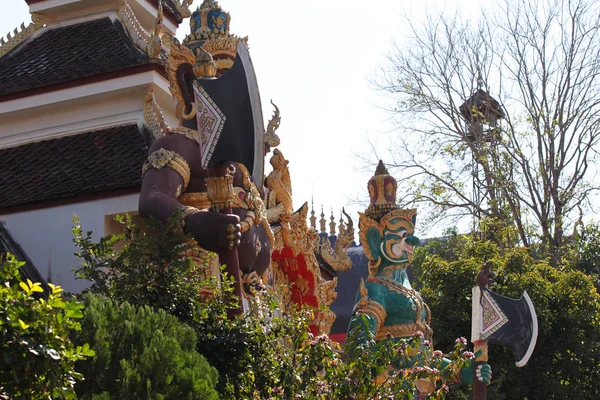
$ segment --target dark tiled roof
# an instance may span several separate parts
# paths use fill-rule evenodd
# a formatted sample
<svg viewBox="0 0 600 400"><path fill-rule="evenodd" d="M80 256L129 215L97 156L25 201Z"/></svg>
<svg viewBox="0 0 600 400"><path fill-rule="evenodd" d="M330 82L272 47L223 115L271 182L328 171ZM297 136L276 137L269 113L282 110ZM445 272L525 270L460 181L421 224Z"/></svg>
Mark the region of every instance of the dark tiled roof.
<svg viewBox="0 0 600 400"><path fill-rule="evenodd" d="M29 258L18 243L15 242L3 222L0 222L0 255L4 255L8 253L12 254L20 261L26 262L20 269L21 275L23 279L29 279L33 282L37 282L46 283Z"/></svg>
<svg viewBox="0 0 600 400"><path fill-rule="evenodd" d="M39 201L61 198L87 193L133 187L141 183L141 169L151 142L151 134L145 130L141 131L137 125L133 124L22 145L14 148L0 149L0 208Z"/></svg>
<svg viewBox="0 0 600 400"><path fill-rule="evenodd" d="M338 284L336 289L337 297L331 305L331 311L335 313L336 318L331 329L331 334L346 333L355 302L356 295L358 290L361 277L365 279L368 277L368 260L365 255L362 246L350 247L347 252L352 261L352 269L338 274Z"/></svg>
<svg viewBox="0 0 600 400"><path fill-rule="evenodd" d="M73 25L48 30L23 42L5 55L0 58L0 96L96 75L115 71L148 63L149 57L136 48L119 21L112 21L108 17Z"/></svg>

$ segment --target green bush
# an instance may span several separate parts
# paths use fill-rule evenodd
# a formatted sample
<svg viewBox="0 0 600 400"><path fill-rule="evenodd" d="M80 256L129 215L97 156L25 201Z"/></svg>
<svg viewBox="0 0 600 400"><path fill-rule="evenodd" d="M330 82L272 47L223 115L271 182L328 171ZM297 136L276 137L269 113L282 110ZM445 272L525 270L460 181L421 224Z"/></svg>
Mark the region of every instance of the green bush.
<svg viewBox="0 0 600 400"><path fill-rule="evenodd" d="M413 267L416 279L422 288L421 293L432 311L432 326L437 347L444 349L452 346L455 337L470 330L471 318L471 290L478 272L485 261L493 260L493 270L498 273L496 292L517 299L525 289L537 310L539 333L536 348L526 367L516 368L514 357L509 349L490 344L489 357L494 377L488 391L488 399L594 399L600 397L600 390L597 384L600 377L600 296L594 286L594 279L571 267L554 268L544 261L535 260L525 248L508 248L502 251L489 241L478 241L469 236L456 235L446 242L438 241L416 250ZM449 398L464 398L468 391L465 387L463 394L459 391L454 391Z"/></svg>
<svg viewBox="0 0 600 400"><path fill-rule="evenodd" d="M80 329L80 324L75 320L82 317L83 304L62 298L60 287L48 284L51 293L46 293L40 284L21 280L18 268L24 264L19 262L10 253L4 258L0 258L0 344L1 351L0 364L0 398L36 400L41 399L75 399L75 382L83 377L75 369L75 362L95 354L87 345L77 346L69 339L69 334Z"/></svg>
<svg viewBox="0 0 600 400"><path fill-rule="evenodd" d="M76 334L77 339L87 341L96 352L95 358L77 362L77 369L84 374L86 380L76 385L77 394L83 399L205 399L218 399L215 388L218 378L218 372L209 365L205 358L195 350L196 336L193 330L162 310L154 311L147 306L135 307L127 303L119 304L87 293L83 298L86 309L82 323L82 330Z"/></svg>

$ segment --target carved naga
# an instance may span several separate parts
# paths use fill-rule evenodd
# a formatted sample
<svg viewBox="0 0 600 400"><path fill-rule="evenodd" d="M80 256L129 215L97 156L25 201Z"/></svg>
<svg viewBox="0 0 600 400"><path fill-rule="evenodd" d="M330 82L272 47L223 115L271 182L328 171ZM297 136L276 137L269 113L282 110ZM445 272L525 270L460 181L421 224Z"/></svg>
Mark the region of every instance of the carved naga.
<svg viewBox="0 0 600 400"><path fill-rule="evenodd" d="M329 265L337 272L343 272L349 270L352 266L352 261L346 252L354 240L354 233L353 222L350 216L342 209L343 214L347 220L345 228L340 221L340 233L338 234L333 249L328 238L321 238L321 242L317 252L325 261Z"/></svg>

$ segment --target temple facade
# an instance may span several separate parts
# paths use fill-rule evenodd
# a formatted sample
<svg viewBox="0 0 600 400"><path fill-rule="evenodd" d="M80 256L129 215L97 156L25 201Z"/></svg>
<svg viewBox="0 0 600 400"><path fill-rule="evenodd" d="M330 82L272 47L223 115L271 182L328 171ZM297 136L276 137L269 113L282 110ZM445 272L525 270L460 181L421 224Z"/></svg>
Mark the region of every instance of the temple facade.
<svg viewBox="0 0 600 400"><path fill-rule="evenodd" d="M141 169L151 143L158 133L157 122L146 118L154 108L160 107L163 120L175 123L174 107L164 66L167 54L163 46L156 46L155 33L159 13L157 0L96 0L92 1L44 0L28 0L32 22L0 41L0 185L0 219L6 236L20 245L42 277L62 286L68 291L80 291L86 284L75 279L70 267L76 265L71 232L73 214L77 215L85 228L93 231L96 238L112 231L112 215L127 212L136 214L141 178ZM173 33L189 12L185 2L164 0L160 31Z"/></svg>

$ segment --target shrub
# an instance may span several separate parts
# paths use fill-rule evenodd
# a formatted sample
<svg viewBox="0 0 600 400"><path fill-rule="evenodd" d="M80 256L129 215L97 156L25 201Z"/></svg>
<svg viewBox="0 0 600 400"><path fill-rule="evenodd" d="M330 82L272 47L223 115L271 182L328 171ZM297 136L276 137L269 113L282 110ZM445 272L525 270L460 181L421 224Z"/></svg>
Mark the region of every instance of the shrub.
<svg viewBox="0 0 600 400"><path fill-rule="evenodd" d="M49 284L50 292L45 292L41 284L21 280L18 268L24 264L19 262L10 254L0 259L0 334L1 355L0 360L0 398L29 399L75 399L74 386L77 380L82 379L82 375L75 371L75 362L95 354L88 345L78 346L69 338L69 334L80 329L80 324L75 320L82 317L83 304L73 300L66 300L62 296L60 287Z"/></svg>
<svg viewBox="0 0 600 400"><path fill-rule="evenodd" d="M88 341L97 354L94 358L78 362L77 369L85 375L86 380L76 385L77 394L83 399L205 399L218 399L215 388L218 378L218 372L209 365L205 358L195 351L196 337L193 329L181 323L176 317L169 315L163 310L154 311L147 306L135 307L127 303L120 304L87 293L83 298L86 308L81 331L76 334L78 339Z"/></svg>

